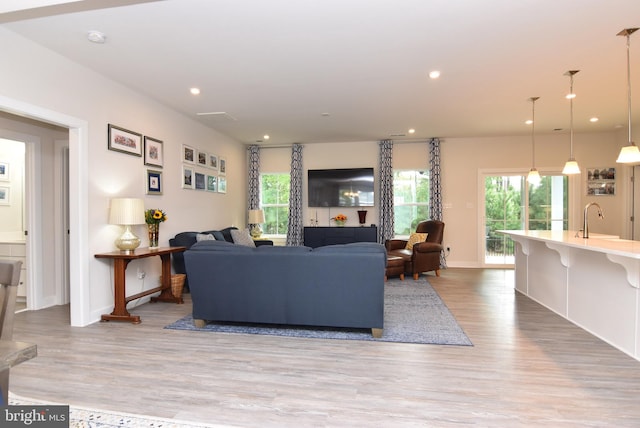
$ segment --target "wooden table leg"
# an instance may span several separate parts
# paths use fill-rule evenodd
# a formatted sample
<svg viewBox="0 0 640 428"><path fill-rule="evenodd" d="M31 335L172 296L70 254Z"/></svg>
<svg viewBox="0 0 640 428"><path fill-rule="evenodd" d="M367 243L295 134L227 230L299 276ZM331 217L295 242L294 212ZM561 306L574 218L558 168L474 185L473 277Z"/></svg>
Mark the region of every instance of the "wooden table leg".
<svg viewBox="0 0 640 428"><path fill-rule="evenodd" d="M114 259L114 310L110 315L105 314L101 316L101 321L127 321L136 324L140 323L140 317L136 315L132 315L127 311L126 304L126 268L130 260L124 259Z"/></svg>

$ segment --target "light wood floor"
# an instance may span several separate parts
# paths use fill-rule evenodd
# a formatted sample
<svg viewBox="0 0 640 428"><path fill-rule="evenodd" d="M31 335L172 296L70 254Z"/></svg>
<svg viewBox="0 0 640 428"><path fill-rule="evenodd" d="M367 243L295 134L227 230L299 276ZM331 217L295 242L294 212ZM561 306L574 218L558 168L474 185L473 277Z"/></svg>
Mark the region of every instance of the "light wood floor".
<svg viewBox="0 0 640 428"><path fill-rule="evenodd" d="M68 327L68 307L16 314L15 339L38 343L38 357L11 370L11 391L22 396L71 404L186 420L249 427L338 427L347 426L390 427L531 426L568 427L640 427L640 363L587 333L513 290L513 270L449 269L429 279L475 345L468 347L320 340L164 330L164 326L189 313L190 304L147 303L131 311L142 316L142 324L99 323L83 328Z"/></svg>

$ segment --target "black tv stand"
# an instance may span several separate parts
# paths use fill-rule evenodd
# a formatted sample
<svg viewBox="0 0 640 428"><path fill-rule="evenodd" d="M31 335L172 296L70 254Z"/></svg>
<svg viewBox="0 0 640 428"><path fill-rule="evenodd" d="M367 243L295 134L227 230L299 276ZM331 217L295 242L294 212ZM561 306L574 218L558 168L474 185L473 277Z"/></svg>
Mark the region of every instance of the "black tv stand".
<svg viewBox="0 0 640 428"><path fill-rule="evenodd" d="M365 227L304 227L304 245L313 248L329 245L350 243L357 242L377 242L377 226L367 226Z"/></svg>

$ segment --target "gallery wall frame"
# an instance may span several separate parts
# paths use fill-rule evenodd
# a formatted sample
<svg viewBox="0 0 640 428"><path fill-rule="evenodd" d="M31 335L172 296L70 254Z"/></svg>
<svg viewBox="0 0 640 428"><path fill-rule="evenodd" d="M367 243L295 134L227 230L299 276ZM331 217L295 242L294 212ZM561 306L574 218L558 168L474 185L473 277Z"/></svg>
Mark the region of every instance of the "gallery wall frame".
<svg viewBox="0 0 640 428"><path fill-rule="evenodd" d="M6 186L0 186L0 205L10 205L10 187Z"/></svg>
<svg viewBox="0 0 640 428"><path fill-rule="evenodd" d="M163 168L163 141L153 138L146 136L144 138L144 164L149 166L153 166Z"/></svg>
<svg viewBox="0 0 640 428"><path fill-rule="evenodd" d="M593 168L587 168L586 178L587 176L586 193L589 196L613 196L616 192L616 168L612 167L591 167Z"/></svg>
<svg viewBox="0 0 640 428"><path fill-rule="evenodd" d="M108 149L135 156L141 157L143 148L142 134L110 124L108 124Z"/></svg>
<svg viewBox="0 0 640 428"><path fill-rule="evenodd" d="M156 170L146 169L146 194L153 195L162 195L163 190L162 177L162 171Z"/></svg>
<svg viewBox="0 0 640 428"><path fill-rule="evenodd" d="M196 152L194 148L183 143L182 148L182 161L186 163L195 164Z"/></svg>
<svg viewBox="0 0 640 428"><path fill-rule="evenodd" d="M182 188L187 189L193 189L194 187L194 170L193 168L186 165L183 165L182 172Z"/></svg>
<svg viewBox="0 0 640 428"><path fill-rule="evenodd" d="M226 175L227 164L226 160L227 159L223 157L219 157L219 174L222 175Z"/></svg>
<svg viewBox="0 0 640 428"><path fill-rule="evenodd" d="M9 162L4 162L0 161L0 181L10 181L9 170L10 165Z"/></svg>
<svg viewBox="0 0 640 428"><path fill-rule="evenodd" d="M206 188L205 174L196 171L195 174L195 182L194 180L196 190L205 190Z"/></svg>
<svg viewBox="0 0 640 428"><path fill-rule="evenodd" d="M208 165L208 167L212 169L217 171L219 162L218 160L218 156L214 154L209 154Z"/></svg>
<svg viewBox="0 0 640 428"><path fill-rule="evenodd" d="M227 191L227 181L226 177L219 176L218 179L218 193L226 193Z"/></svg>
<svg viewBox="0 0 640 428"><path fill-rule="evenodd" d="M203 151L198 150L197 153L196 160L196 164L202 167L207 167L208 165L208 153Z"/></svg>
<svg viewBox="0 0 640 428"><path fill-rule="evenodd" d="M207 186L206 190L210 192L217 192L217 176L213 175L207 175Z"/></svg>

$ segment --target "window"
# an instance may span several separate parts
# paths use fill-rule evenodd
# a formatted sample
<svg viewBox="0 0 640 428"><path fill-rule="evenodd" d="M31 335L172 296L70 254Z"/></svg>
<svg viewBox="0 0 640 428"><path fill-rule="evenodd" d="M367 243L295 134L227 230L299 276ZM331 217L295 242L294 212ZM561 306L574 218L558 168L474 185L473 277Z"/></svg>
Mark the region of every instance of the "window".
<svg viewBox="0 0 640 428"><path fill-rule="evenodd" d="M290 174L275 174L261 174L260 178L261 194L261 207L264 211L265 216L264 233L268 235L286 235L288 226L289 199L290 187Z"/></svg>
<svg viewBox="0 0 640 428"><path fill-rule="evenodd" d="M414 232L418 223L429 218L429 171L406 171L394 171L394 178L393 182L394 190L394 232L396 236L407 236Z"/></svg>
<svg viewBox="0 0 640 428"><path fill-rule="evenodd" d="M543 175L540 185L535 186L527 184L525 175L514 175L510 176L485 176L485 225L484 229L485 239L485 264L514 264L514 245L512 240L507 236L497 232L497 230L568 230L568 177L561 175Z"/></svg>

